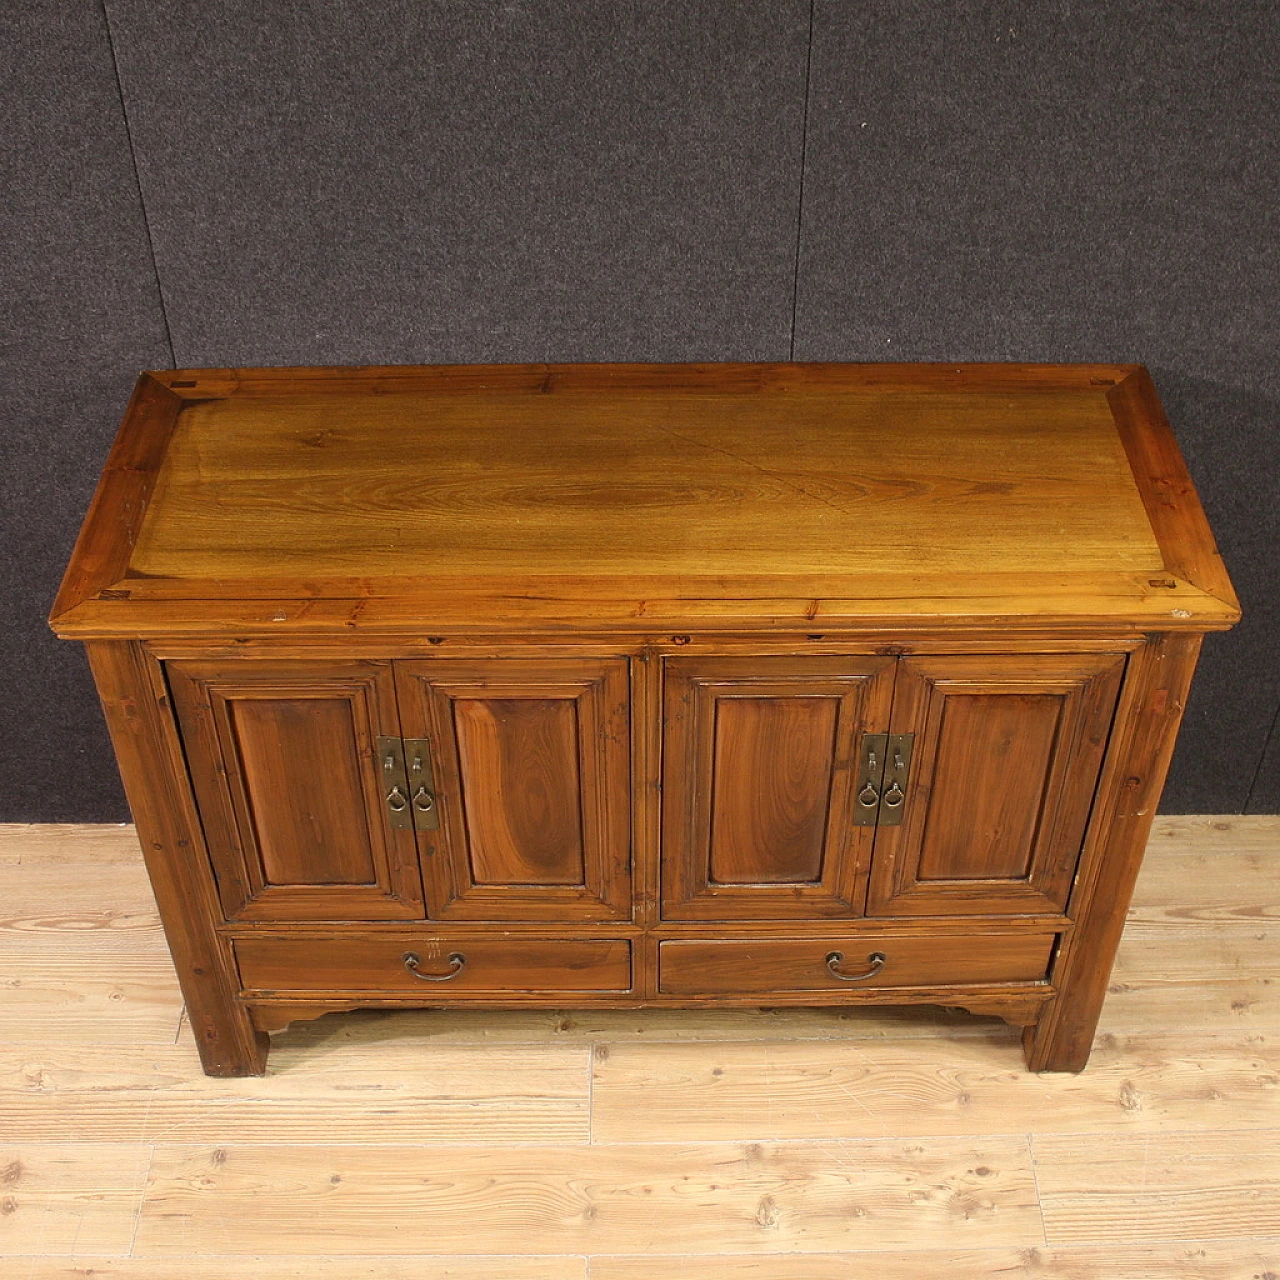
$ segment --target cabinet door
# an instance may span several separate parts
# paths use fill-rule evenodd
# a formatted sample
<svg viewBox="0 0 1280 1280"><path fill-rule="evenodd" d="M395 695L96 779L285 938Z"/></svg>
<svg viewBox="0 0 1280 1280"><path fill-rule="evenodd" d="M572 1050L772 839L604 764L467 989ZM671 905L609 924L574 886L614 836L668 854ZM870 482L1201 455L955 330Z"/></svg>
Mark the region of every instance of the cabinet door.
<svg viewBox="0 0 1280 1280"><path fill-rule="evenodd" d="M798 920L861 914L874 828L854 824L853 782L857 743L863 733L884 731L888 720L894 660L874 657L792 657L670 658L665 663L662 855L663 916L672 920Z"/></svg>
<svg viewBox="0 0 1280 1280"><path fill-rule="evenodd" d="M878 827L867 913L894 915L1061 912L1065 908L1090 812L1126 659L1114 653L1075 655L970 655L903 658L898 675L891 733L915 735L901 826Z"/></svg>
<svg viewBox="0 0 1280 1280"><path fill-rule="evenodd" d="M167 668L192 779L225 911L232 919L417 919L423 916L421 883L413 832L392 830L386 821L375 752L377 736L399 734L390 663L281 661L171 662Z"/></svg>
<svg viewBox="0 0 1280 1280"><path fill-rule="evenodd" d="M424 740L433 776L439 827L418 832L431 918L554 921L624 919L631 915L630 874L629 683L626 659L440 659L396 663L405 741Z"/></svg>

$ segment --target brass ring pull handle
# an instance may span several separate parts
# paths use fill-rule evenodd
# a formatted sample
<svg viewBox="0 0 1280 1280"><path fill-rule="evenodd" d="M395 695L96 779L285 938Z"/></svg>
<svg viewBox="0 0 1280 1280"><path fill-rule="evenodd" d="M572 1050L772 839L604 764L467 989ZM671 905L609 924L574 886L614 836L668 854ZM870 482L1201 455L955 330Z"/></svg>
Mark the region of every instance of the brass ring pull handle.
<svg viewBox="0 0 1280 1280"><path fill-rule="evenodd" d="M405 969L417 978L425 981L442 982L451 980L460 974L466 963L466 958L463 953L454 951L447 957L451 968L449 973L434 975L419 971L420 957L416 952L404 952L403 961Z"/></svg>
<svg viewBox="0 0 1280 1280"><path fill-rule="evenodd" d="M423 813L427 813L433 810L436 804L434 795L426 789L425 785L420 785L413 797L413 805L416 810Z"/></svg>
<svg viewBox="0 0 1280 1280"><path fill-rule="evenodd" d="M398 814L407 808L409 801L400 787L396 784L386 796L386 802L390 810Z"/></svg>
<svg viewBox="0 0 1280 1280"><path fill-rule="evenodd" d="M905 794L901 789L895 779L885 794L883 801L884 805L890 808L895 808L901 805L905 798Z"/></svg>
<svg viewBox="0 0 1280 1280"><path fill-rule="evenodd" d="M865 808L870 809L875 808L878 804L880 799L879 792L872 783L867 782L857 795L858 803Z"/></svg>
<svg viewBox="0 0 1280 1280"><path fill-rule="evenodd" d="M844 954L839 951L831 951L825 958L826 966L833 977L846 982L856 982L865 980L870 978L880 971L886 962L886 954L878 951L868 954L867 961L870 967L865 972L858 974L846 974L839 971L839 966L844 962Z"/></svg>

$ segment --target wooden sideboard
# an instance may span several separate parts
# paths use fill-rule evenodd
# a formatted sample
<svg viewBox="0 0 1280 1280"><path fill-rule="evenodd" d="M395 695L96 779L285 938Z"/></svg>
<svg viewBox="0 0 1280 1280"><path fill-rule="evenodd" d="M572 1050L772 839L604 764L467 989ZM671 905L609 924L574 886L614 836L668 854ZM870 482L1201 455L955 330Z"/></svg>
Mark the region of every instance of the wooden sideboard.
<svg viewBox="0 0 1280 1280"><path fill-rule="evenodd" d="M270 1030L333 1010L370 1006L691 1006L936 1003L997 1015L1022 1028L1031 1069L1083 1068L1203 634L1235 623L1239 608L1147 372L1137 366L762 364L186 370L141 375L50 618L57 634L85 641L206 1072L225 1076L263 1072Z"/></svg>

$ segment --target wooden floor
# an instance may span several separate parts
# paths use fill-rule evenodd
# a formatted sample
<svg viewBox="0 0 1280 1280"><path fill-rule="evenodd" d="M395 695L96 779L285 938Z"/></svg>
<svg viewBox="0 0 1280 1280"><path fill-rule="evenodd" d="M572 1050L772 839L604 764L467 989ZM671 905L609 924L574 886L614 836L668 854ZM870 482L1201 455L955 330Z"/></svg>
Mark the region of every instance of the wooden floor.
<svg viewBox="0 0 1280 1280"><path fill-rule="evenodd" d="M1280 818L1170 818L1158 822L1090 1066L1080 1077L1025 1074L1011 1031L996 1022L938 1010L627 1013L363 1013L333 1016L277 1034L266 1079L215 1081L202 1077L130 827L0 827L0 1277L27 1280L90 1276L169 1280L669 1280L958 1280L971 1278L1273 1280L1280 1271Z"/></svg>

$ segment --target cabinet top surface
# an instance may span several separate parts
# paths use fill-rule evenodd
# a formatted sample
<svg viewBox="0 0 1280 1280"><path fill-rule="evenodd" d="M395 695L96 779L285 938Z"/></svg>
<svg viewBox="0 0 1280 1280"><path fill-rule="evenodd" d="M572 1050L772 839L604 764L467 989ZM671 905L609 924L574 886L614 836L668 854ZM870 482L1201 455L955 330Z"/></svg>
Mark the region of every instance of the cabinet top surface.
<svg viewBox="0 0 1280 1280"><path fill-rule="evenodd" d="M1221 627L1235 620L1236 602L1146 372L1133 366L891 366L845 365L537 366L324 370L196 370L142 375L53 613L60 634L85 635L406 629L417 625L643 627L689 625L938 624L957 619Z"/></svg>

